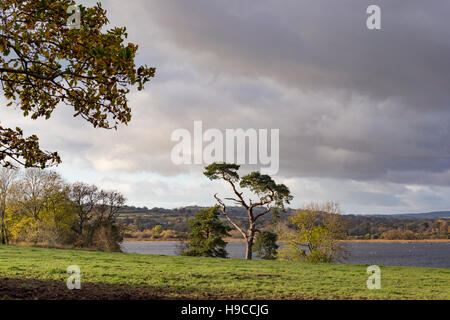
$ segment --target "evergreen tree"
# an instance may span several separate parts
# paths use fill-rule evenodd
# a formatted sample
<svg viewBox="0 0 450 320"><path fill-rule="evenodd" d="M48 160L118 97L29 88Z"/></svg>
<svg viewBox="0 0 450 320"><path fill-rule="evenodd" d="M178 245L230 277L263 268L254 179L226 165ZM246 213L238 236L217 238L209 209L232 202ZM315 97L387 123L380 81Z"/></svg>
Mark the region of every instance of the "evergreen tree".
<svg viewBox="0 0 450 320"><path fill-rule="evenodd" d="M274 233L268 231L264 231L257 234L254 246L255 251L257 254L257 256L265 260L275 260L277 257L277 251L279 246L277 244L278 236Z"/></svg>
<svg viewBox="0 0 450 320"><path fill-rule="evenodd" d="M228 227L223 224L219 219L218 207L216 206L208 209L200 210L190 221L190 232L188 236L188 241L187 248L181 252L181 255L192 256L215 257L220 257L225 258L228 256L225 248L227 243L222 238L229 235L228 232Z"/></svg>

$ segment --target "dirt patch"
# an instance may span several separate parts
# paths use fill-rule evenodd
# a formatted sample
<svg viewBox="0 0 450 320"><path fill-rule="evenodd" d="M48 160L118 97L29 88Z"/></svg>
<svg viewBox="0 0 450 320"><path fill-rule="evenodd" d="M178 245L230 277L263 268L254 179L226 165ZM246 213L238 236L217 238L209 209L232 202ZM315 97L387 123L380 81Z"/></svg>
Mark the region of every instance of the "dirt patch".
<svg viewBox="0 0 450 320"><path fill-rule="evenodd" d="M225 300L252 300L256 299L273 300L320 300L321 298L298 293L255 296L246 292L226 293L217 290L213 293L206 292L179 290L178 291L171 288L158 288L146 285L136 286L136 285L96 283L82 282L81 289L77 289L69 290L64 281L0 277L0 301L3 300ZM331 296L326 299L355 299L351 297ZM263 274L257 275L271 277L277 275ZM356 299L365 299L367 298L361 297Z"/></svg>
<svg viewBox="0 0 450 320"><path fill-rule="evenodd" d="M98 283L82 282L81 289L77 289L69 290L63 281L50 280L28 279L0 277L0 300L107 300L221 300L225 299L230 300L254 299L297 300L311 299L311 297L307 297L300 295L283 295L272 297L253 297L247 293L239 292L231 294L217 291L213 293L205 292L181 290L178 291L171 288L158 288L146 285L134 286L136 285Z"/></svg>
<svg viewBox="0 0 450 320"><path fill-rule="evenodd" d="M230 300L235 300L263 298L264 297L252 297L245 293L226 294L218 292L213 293L193 291L192 292L178 291L167 288L157 288L149 286L136 286L121 284L115 285L103 283L93 283L85 282L81 284L81 289L68 290L65 282L53 280L23 279L0 277L0 300L108 300L221 300L225 299ZM317 298L300 295L288 295L290 294L271 297L265 297L264 299L287 300L296 300L315 299Z"/></svg>
<svg viewBox="0 0 450 320"><path fill-rule="evenodd" d="M23 279L0 277L0 300L4 299L47 300L151 300L174 299L186 299L190 298L201 299L214 299L214 297L204 294L200 296L191 293L179 292L173 290L156 288L149 286L134 286L122 284L118 285L114 285L102 283L93 283L85 282L81 284L81 289L68 290L65 282L53 280Z"/></svg>

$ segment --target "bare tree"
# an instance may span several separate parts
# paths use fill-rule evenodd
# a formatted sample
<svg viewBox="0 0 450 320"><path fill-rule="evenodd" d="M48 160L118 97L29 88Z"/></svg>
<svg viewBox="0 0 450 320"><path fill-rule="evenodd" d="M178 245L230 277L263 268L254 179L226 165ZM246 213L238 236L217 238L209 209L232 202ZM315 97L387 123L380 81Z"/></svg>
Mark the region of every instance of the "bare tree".
<svg viewBox="0 0 450 320"><path fill-rule="evenodd" d="M59 174L53 171L49 171L36 168L32 168L25 171L19 184L20 193L19 202L21 211L35 220L40 220L40 215L43 210L47 208L50 199L55 191L59 190L64 183L63 180Z"/></svg>
<svg viewBox="0 0 450 320"><path fill-rule="evenodd" d="M91 219L93 217L95 208L98 204L100 198L100 194L98 191L98 187L94 185L90 185L82 182L78 182L73 184L70 188L69 196L71 200L72 200L76 207L76 212L78 219L74 225L73 229L81 238L83 235L83 233L87 224Z"/></svg>
<svg viewBox="0 0 450 320"><path fill-rule="evenodd" d="M120 210L124 205L126 201L126 199L120 192L116 191L106 191L102 190L99 194L100 203L98 206L99 218L99 222L103 222L104 220L112 222L115 222L117 215Z"/></svg>

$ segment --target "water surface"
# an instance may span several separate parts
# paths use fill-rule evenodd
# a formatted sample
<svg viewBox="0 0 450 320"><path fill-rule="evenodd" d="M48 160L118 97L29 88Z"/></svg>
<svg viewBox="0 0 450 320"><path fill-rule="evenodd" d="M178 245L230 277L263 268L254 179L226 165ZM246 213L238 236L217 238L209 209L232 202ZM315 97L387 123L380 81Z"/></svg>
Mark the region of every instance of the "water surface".
<svg viewBox="0 0 450 320"><path fill-rule="evenodd" d="M349 255L345 263L354 264L374 264L379 265L402 266L430 267L437 268L450 268L450 243L372 243L356 242L354 243L344 243L345 248L348 250ZM145 254L174 255L178 255L180 243L174 242L125 242L121 244L122 252ZM241 242L230 242L227 246L227 250L230 258L245 258L245 243Z"/></svg>

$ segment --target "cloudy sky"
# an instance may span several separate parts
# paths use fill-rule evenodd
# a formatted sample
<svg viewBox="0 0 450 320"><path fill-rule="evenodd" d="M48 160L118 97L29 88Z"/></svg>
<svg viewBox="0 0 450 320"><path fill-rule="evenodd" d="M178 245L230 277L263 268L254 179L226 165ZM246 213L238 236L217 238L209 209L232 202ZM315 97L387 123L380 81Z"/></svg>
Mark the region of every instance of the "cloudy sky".
<svg viewBox="0 0 450 320"><path fill-rule="evenodd" d="M91 182L106 188L121 190L133 205L176 207L193 204L213 205L212 192L226 193L225 187L202 176L201 166L174 165L169 155L175 143L171 141L171 133L178 128L193 130L193 121L202 120L204 128L280 129L280 169L275 178L289 187L294 195L293 207L299 207L310 201L338 201L346 213L383 213L418 212L450 209L450 30L448 22L450 2L443 0L427 1L299 0L152 0L102 1L113 25L128 27L129 41L140 45L138 62L157 67L157 75L144 92L132 92L129 97L134 117L128 127L122 126L116 132L92 128L80 118L73 118L71 110L62 106L49 121L24 119L18 110L1 108L0 114L3 126L22 126L27 134L38 134L45 149L59 151L64 163L57 168L68 180ZM381 30L368 30L366 9L371 3L381 6Z"/></svg>

